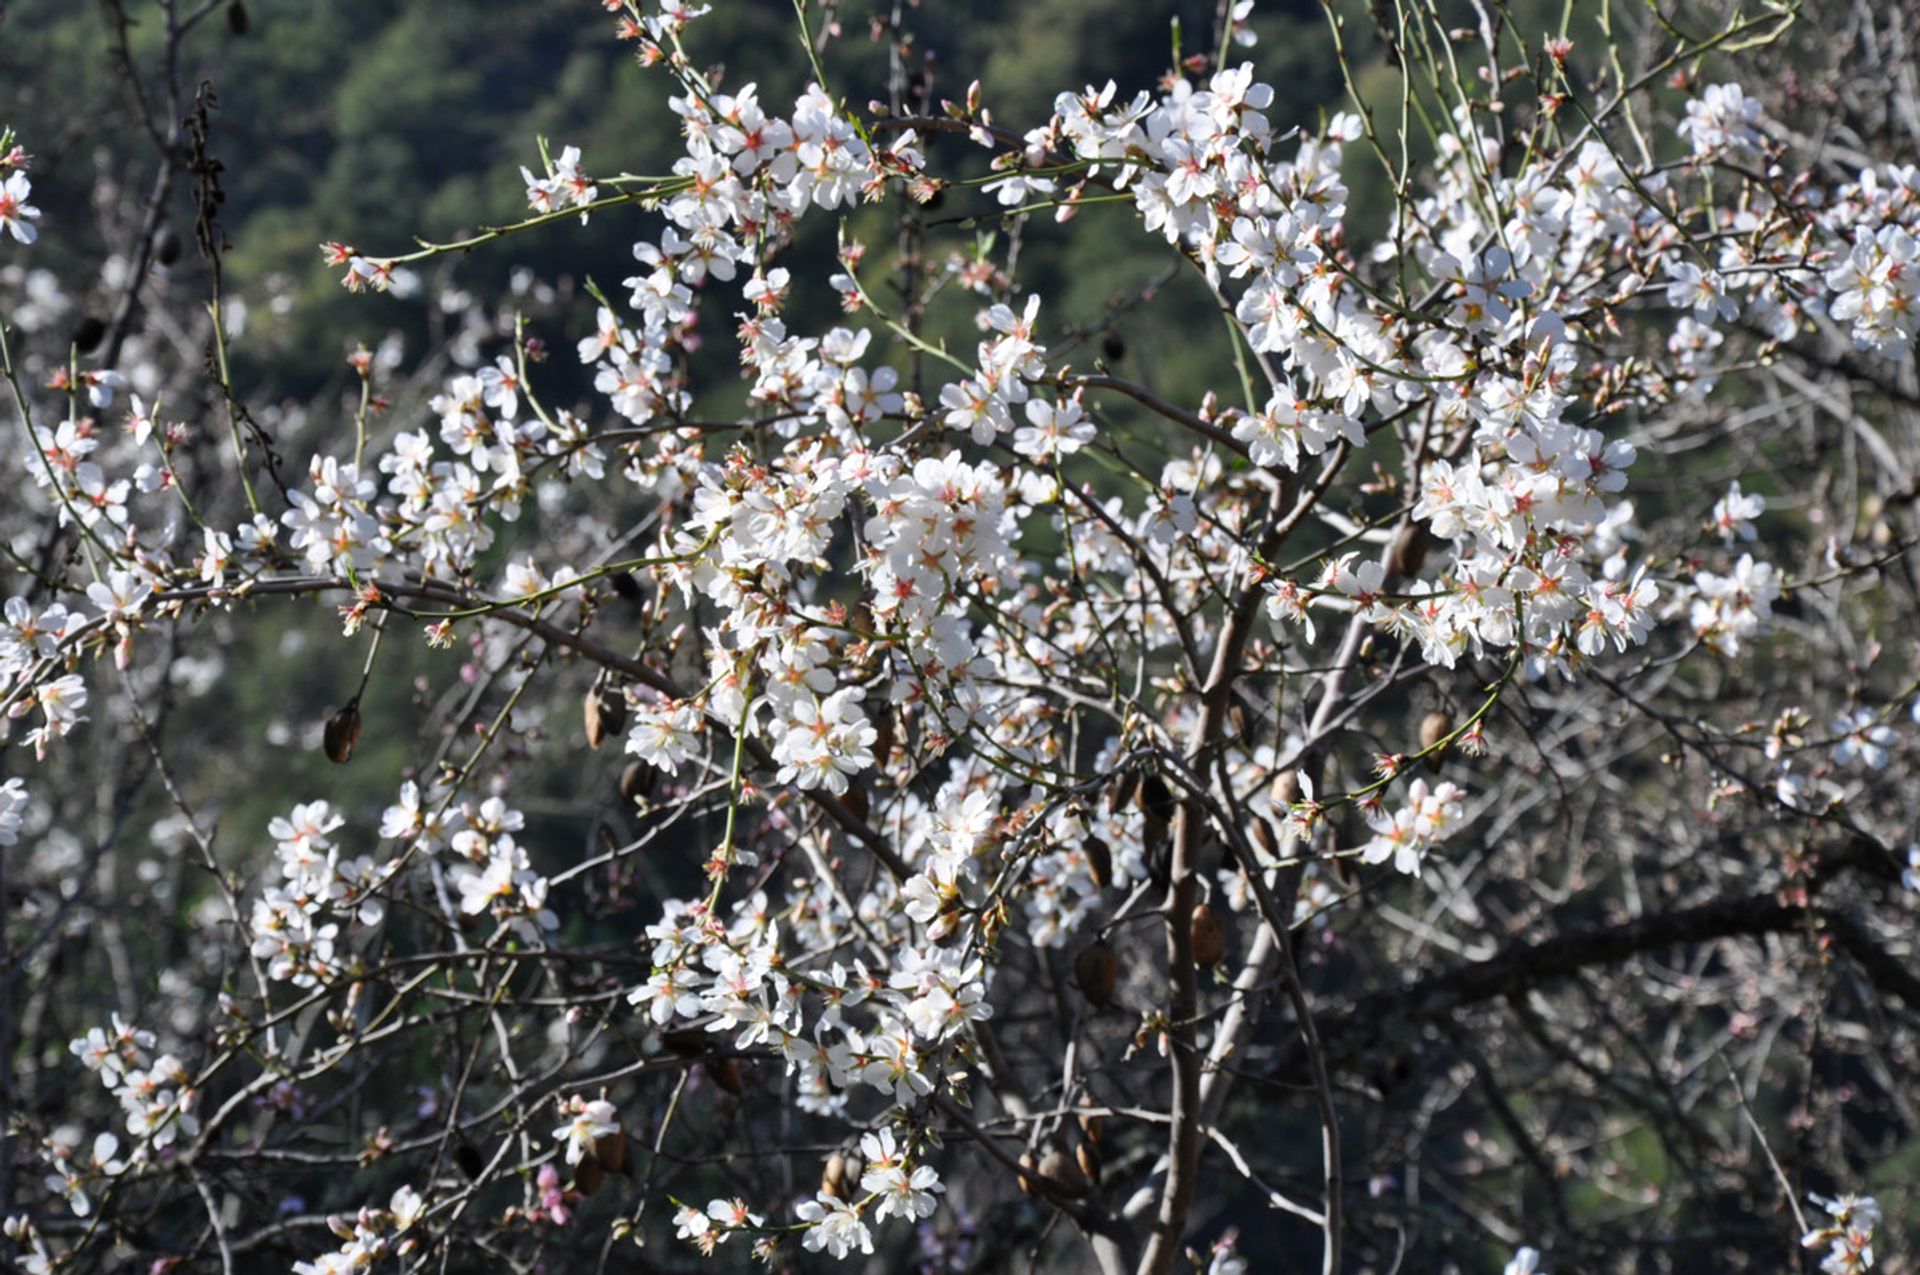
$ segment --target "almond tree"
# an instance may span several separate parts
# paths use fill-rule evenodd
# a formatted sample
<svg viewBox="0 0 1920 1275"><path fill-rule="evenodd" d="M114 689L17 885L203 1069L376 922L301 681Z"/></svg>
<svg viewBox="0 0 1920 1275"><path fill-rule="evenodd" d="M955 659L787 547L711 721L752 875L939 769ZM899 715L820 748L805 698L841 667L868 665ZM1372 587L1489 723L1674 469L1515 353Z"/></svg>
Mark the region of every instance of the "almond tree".
<svg viewBox="0 0 1920 1275"><path fill-rule="evenodd" d="M1046 120L1003 119L979 84L942 100L908 6L794 5L795 42L755 54L811 76L790 102L708 59L728 6L612 3L614 29L678 114L685 152L661 175L539 140L523 220L413 247L324 245L349 290L420 290L443 263L604 218L634 229L633 263L582 262L591 307L531 301L465 357L354 355L358 407L318 429L258 419L230 368L211 96L184 92L172 53L217 7L167 4L166 104L148 117L163 172L193 175L211 306L138 298L161 227L141 224L124 306L88 351L16 316L0 342L18 428L0 671L13 732L0 808L6 871L7 1234L24 1269L565 1270L866 1263L873 1269L1323 1270L1864 1270L1904 1242L1914 1115L1916 583L1915 245L1920 131L1904 9L1694 6L1650 15L1401 0L1327 18L1352 108L1319 120L1271 119L1249 0L1174 38L1158 85L1063 85ZM321 603L353 667L278 818L240 827L206 808L230 779L173 739L238 669L310 678L313 657L260 640ZM1089 322L1023 281L1068 234L1165 267ZM1181 288L1200 299L1210 391L1184 399L1130 365L1122 336ZM0 219L16 258L62 233L35 208L30 139L6 136ZM415 671L413 734L370 733L371 698ZM868 84L853 33L869 21L888 73ZM361 810L341 780L373 765L383 801ZM140 385L200 388L192 419ZM143 878L120 842L171 847Z"/></svg>

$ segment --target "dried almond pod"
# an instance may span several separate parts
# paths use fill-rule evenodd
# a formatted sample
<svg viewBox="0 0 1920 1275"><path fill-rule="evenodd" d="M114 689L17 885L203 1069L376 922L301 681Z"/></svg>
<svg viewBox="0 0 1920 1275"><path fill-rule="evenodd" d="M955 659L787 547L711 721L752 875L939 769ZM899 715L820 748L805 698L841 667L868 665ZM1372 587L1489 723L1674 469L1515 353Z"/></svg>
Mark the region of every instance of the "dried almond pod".
<svg viewBox="0 0 1920 1275"><path fill-rule="evenodd" d="M1195 905L1190 915L1189 936L1193 960L1197 968L1208 969L1219 963L1224 956L1226 943L1226 928L1218 913L1207 902Z"/></svg>
<svg viewBox="0 0 1920 1275"><path fill-rule="evenodd" d="M1089 1189L1089 1181L1077 1162L1060 1150L1054 1149L1048 1151L1040 1160L1037 1173L1047 1184L1060 1193L1075 1198L1085 1195Z"/></svg>
<svg viewBox="0 0 1920 1275"><path fill-rule="evenodd" d="M1108 790L1109 811L1117 812L1136 802L1141 782L1140 772L1130 769L1123 769L1116 774Z"/></svg>
<svg viewBox="0 0 1920 1275"><path fill-rule="evenodd" d="M1273 858L1278 858L1280 854L1278 838L1270 822L1265 817L1254 815L1251 821L1251 833L1253 842L1263 853Z"/></svg>
<svg viewBox="0 0 1920 1275"><path fill-rule="evenodd" d="M1149 814L1143 817L1143 855L1150 878L1158 885L1165 886L1170 881L1171 850L1170 826L1167 820L1156 815Z"/></svg>
<svg viewBox="0 0 1920 1275"><path fill-rule="evenodd" d="M820 1189L822 1193L838 1199L850 1201L855 1197L862 1174L862 1169L859 1158L843 1152L836 1152L828 1158L823 1168Z"/></svg>
<svg viewBox="0 0 1920 1275"><path fill-rule="evenodd" d="M455 1152L454 1161L463 1174L470 1180L477 1180L485 1168L485 1156L470 1142L463 1139Z"/></svg>
<svg viewBox="0 0 1920 1275"><path fill-rule="evenodd" d="M92 353L105 338L107 330L105 321L94 315L87 315L82 318L70 336L70 343L77 348L78 353L84 355Z"/></svg>
<svg viewBox="0 0 1920 1275"><path fill-rule="evenodd" d="M1089 835L1085 840L1083 850L1088 861L1090 874L1097 888L1104 889L1112 884L1112 855L1110 849L1102 839Z"/></svg>
<svg viewBox="0 0 1920 1275"><path fill-rule="evenodd" d="M361 733L362 721L357 698L329 716L323 729L323 748L330 760L337 764L345 764L351 759Z"/></svg>
<svg viewBox="0 0 1920 1275"><path fill-rule="evenodd" d="M1075 1148L1075 1160L1082 1174L1090 1185L1097 1186L1100 1180L1102 1164L1098 1149L1092 1142L1083 1140Z"/></svg>
<svg viewBox="0 0 1920 1275"><path fill-rule="evenodd" d="M1287 770L1276 775L1270 788L1270 798L1276 809L1284 809L1300 799L1300 787L1297 771Z"/></svg>
<svg viewBox="0 0 1920 1275"><path fill-rule="evenodd" d="M893 749L896 737L896 718L891 706L883 706L874 717L876 737L871 750L878 766L884 769Z"/></svg>
<svg viewBox="0 0 1920 1275"><path fill-rule="evenodd" d="M653 768L644 762L637 759L628 763L623 769L618 781L619 791L624 799L630 804L636 803L646 796L652 782Z"/></svg>
<svg viewBox="0 0 1920 1275"><path fill-rule="evenodd" d="M702 1065L704 1070L717 1086L729 1094L737 1098L744 1097L745 1090L740 1069L736 1059L729 1057L715 1057L706 1059Z"/></svg>
<svg viewBox="0 0 1920 1275"><path fill-rule="evenodd" d="M1433 749L1454 732L1454 723L1448 714L1436 710L1425 715L1420 724L1418 737L1422 751ZM1426 759L1428 767L1434 771L1441 767L1446 749L1430 752Z"/></svg>
<svg viewBox="0 0 1920 1275"><path fill-rule="evenodd" d="M573 1180L575 1188L583 1195L590 1197L598 1192L604 1180L604 1168L596 1158L589 1156L582 1158L575 1167Z"/></svg>
<svg viewBox="0 0 1920 1275"><path fill-rule="evenodd" d="M607 1172L624 1173L628 1164L628 1137L624 1129L616 1128L614 1132L602 1136L594 1141L592 1156Z"/></svg>
<svg viewBox="0 0 1920 1275"><path fill-rule="evenodd" d="M1228 705L1227 716L1230 737L1236 739L1246 739L1250 728L1250 717L1244 705L1237 701Z"/></svg>
<svg viewBox="0 0 1920 1275"><path fill-rule="evenodd" d="M1082 1132L1088 1141L1096 1145L1100 1143L1103 1135L1105 1117L1100 1115L1082 1113L1077 1116L1077 1121Z"/></svg>
<svg viewBox="0 0 1920 1275"><path fill-rule="evenodd" d="M1141 811L1151 819L1156 818L1170 822L1176 810L1175 799L1165 783L1158 775L1149 773L1143 776L1137 792L1137 798Z"/></svg>
<svg viewBox="0 0 1920 1275"><path fill-rule="evenodd" d="M1030 1151L1021 1155L1018 1162L1021 1171L1018 1177L1018 1185L1023 1193L1031 1195L1037 1192L1035 1182L1038 1172L1037 1161Z"/></svg>
<svg viewBox="0 0 1920 1275"><path fill-rule="evenodd" d="M596 683L588 692L582 705L588 746L597 751L608 737L623 733L626 725L627 709L625 697L618 689L605 683Z"/></svg>
<svg viewBox="0 0 1920 1275"><path fill-rule="evenodd" d="M611 587L616 595L628 602L636 604L644 603L646 595L640 583L632 572L613 572L608 578Z"/></svg>
<svg viewBox="0 0 1920 1275"><path fill-rule="evenodd" d="M1401 526L1396 534L1388 553L1387 572L1389 579L1406 579L1416 576L1423 566L1432 543L1432 536L1423 523L1411 520Z"/></svg>
<svg viewBox="0 0 1920 1275"><path fill-rule="evenodd" d="M1075 960L1074 969L1076 982L1089 1003L1097 1009L1110 1005L1118 974L1118 960L1113 948L1104 940L1098 940L1079 953Z"/></svg>

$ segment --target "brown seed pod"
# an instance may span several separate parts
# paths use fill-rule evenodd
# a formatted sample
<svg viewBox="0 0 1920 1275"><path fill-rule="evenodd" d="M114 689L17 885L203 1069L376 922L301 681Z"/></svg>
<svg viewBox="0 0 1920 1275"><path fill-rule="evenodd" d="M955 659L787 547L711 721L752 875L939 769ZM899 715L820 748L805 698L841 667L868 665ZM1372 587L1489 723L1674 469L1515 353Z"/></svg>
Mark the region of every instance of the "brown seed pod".
<svg viewBox="0 0 1920 1275"><path fill-rule="evenodd" d="M1060 1150L1054 1149L1048 1151L1040 1160L1037 1173L1050 1187L1062 1194L1075 1198L1085 1195L1089 1188L1089 1181L1077 1162Z"/></svg>
<svg viewBox="0 0 1920 1275"><path fill-rule="evenodd" d="M1035 1181L1038 1172L1037 1161L1030 1151L1022 1154L1018 1161L1021 1172L1018 1177L1018 1186L1023 1193L1031 1195L1037 1192Z"/></svg>
<svg viewBox="0 0 1920 1275"><path fill-rule="evenodd" d="M625 1172L628 1164L628 1138L624 1129L617 1129L612 1133L602 1136L595 1141L593 1148L593 1157L606 1170L617 1173Z"/></svg>
<svg viewBox="0 0 1920 1275"><path fill-rule="evenodd" d="M893 749L896 736L896 719L891 707L885 707L874 718L876 737L871 750L878 766L884 768Z"/></svg>
<svg viewBox="0 0 1920 1275"><path fill-rule="evenodd" d="M1235 739L1246 739L1250 728L1250 718L1245 706L1237 701L1229 705L1227 714L1230 736Z"/></svg>
<svg viewBox="0 0 1920 1275"><path fill-rule="evenodd" d="M1104 889L1112 884L1112 855L1110 849L1102 839L1089 835L1082 846L1088 862L1090 874L1097 888Z"/></svg>
<svg viewBox="0 0 1920 1275"><path fill-rule="evenodd" d="M621 734L625 730L627 713L625 696L616 688L604 683L597 683L588 692L582 705L588 746L597 751L608 736Z"/></svg>
<svg viewBox="0 0 1920 1275"><path fill-rule="evenodd" d="M1288 807L1300 799L1300 788L1297 771L1289 770L1277 774L1270 788L1270 797L1276 809Z"/></svg>
<svg viewBox="0 0 1920 1275"><path fill-rule="evenodd" d="M1075 1148L1075 1159L1080 1170L1089 1184L1097 1186L1100 1180L1102 1164L1098 1148L1090 1141L1081 1141Z"/></svg>
<svg viewBox="0 0 1920 1275"><path fill-rule="evenodd" d="M1101 1142L1104 1126L1105 1116L1082 1113L1077 1117L1077 1121L1087 1141L1097 1145Z"/></svg>
<svg viewBox="0 0 1920 1275"><path fill-rule="evenodd" d="M1197 968L1208 969L1219 963L1225 954L1226 930L1224 923L1207 902L1195 905L1190 915L1189 937L1193 960Z"/></svg>
<svg viewBox="0 0 1920 1275"><path fill-rule="evenodd" d="M70 339L79 354L88 354L97 349L106 336L107 330L106 323L97 316L87 315L76 325Z"/></svg>
<svg viewBox="0 0 1920 1275"><path fill-rule="evenodd" d="M574 1187L584 1196L590 1197L598 1192L604 1180L604 1166L593 1156L582 1157L574 1171Z"/></svg>
<svg viewBox="0 0 1920 1275"><path fill-rule="evenodd" d="M1136 802L1141 780L1140 772L1130 769L1123 769L1116 774L1108 790L1109 810L1115 813Z"/></svg>
<svg viewBox="0 0 1920 1275"><path fill-rule="evenodd" d="M361 733L362 721L357 699L338 710L327 719L323 732L323 749L331 761L337 764L345 764L351 759Z"/></svg>
<svg viewBox="0 0 1920 1275"><path fill-rule="evenodd" d="M465 1176L470 1180L477 1179L485 1168L485 1159L481 1152L470 1142L462 1140L455 1153L455 1162Z"/></svg>
<svg viewBox="0 0 1920 1275"><path fill-rule="evenodd" d="M1143 776L1138 792L1139 808L1151 819L1156 818L1170 822L1176 810L1176 802L1171 792L1158 775L1149 773Z"/></svg>
<svg viewBox="0 0 1920 1275"><path fill-rule="evenodd" d="M604 722L608 733L615 736L624 734L628 721L628 700L623 690L612 684L605 684L601 690L606 703L602 705Z"/></svg>
<svg viewBox="0 0 1920 1275"><path fill-rule="evenodd" d="M835 1152L826 1162L823 1168L820 1189L821 1193L843 1200L854 1199L862 1173L859 1159L844 1152Z"/></svg>
<svg viewBox="0 0 1920 1275"><path fill-rule="evenodd" d="M1150 878L1157 884L1165 886L1170 878L1171 841L1169 824L1165 819L1150 814L1143 818L1143 855Z"/></svg>
<svg viewBox="0 0 1920 1275"><path fill-rule="evenodd" d="M623 798L630 804L637 802L646 796L652 782L653 768L646 763L636 759L625 766L619 778L618 787Z"/></svg>
<svg viewBox="0 0 1920 1275"><path fill-rule="evenodd" d="M1396 534L1389 550L1387 568L1389 578L1407 579L1417 576L1423 565L1432 543L1432 537L1423 523L1410 520L1402 526Z"/></svg>
<svg viewBox="0 0 1920 1275"><path fill-rule="evenodd" d="M1454 726L1452 719L1446 712L1434 711L1425 715L1420 722L1418 735L1421 751L1432 749L1453 732Z"/></svg>
<svg viewBox="0 0 1920 1275"><path fill-rule="evenodd" d="M1075 960L1074 969L1076 983L1090 1004L1096 1009L1104 1008L1111 1002L1118 975L1118 960L1113 948L1104 940L1098 940L1079 953Z"/></svg>
<svg viewBox="0 0 1920 1275"><path fill-rule="evenodd" d="M609 581L614 593L625 601L636 604L644 603L646 595L640 583L631 572L615 572L609 576Z"/></svg>
<svg viewBox="0 0 1920 1275"><path fill-rule="evenodd" d="M1251 828L1252 839L1261 851L1271 857L1279 858L1279 846L1278 839L1270 822L1264 817L1256 815L1252 817Z"/></svg>
<svg viewBox="0 0 1920 1275"><path fill-rule="evenodd" d="M702 1065L706 1073L718 1087L736 1098L744 1097L745 1090L740 1069L736 1060L730 1057L707 1058Z"/></svg>

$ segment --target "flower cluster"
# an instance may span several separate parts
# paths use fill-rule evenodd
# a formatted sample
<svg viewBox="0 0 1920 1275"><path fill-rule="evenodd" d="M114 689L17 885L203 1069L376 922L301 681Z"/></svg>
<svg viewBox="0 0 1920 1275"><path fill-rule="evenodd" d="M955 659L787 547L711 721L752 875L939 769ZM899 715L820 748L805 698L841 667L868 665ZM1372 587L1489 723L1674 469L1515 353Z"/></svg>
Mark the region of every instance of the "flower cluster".
<svg viewBox="0 0 1920 1275"><path fill-rule="evenodd" d="M201 1129L195 1110L198 1094L193 1080L181 1060L171 1054L151 1055L157 1039L152 1032L134 1028L115 1014L110 1028L95 1027L68 1045L71 1053L118 1101L134 1146L127 1157L119 1159L120 1138L108 1130L95 1135L85 1156L76 1153L82 1136L72 1129L58 1131L43 1142L43 1154L52 1170L47 1187L65 1197L76 1216L88 1216L94 1203L88 1192L129 1171L142 1167L182 1136L193 1137Z"/></svg>
<svg viewBox="0 0 1920 1275"><path fill-rule="evenodd" d="M414 1250L415 1241L405 1234L423 1219L427 1208L424 1198L408 1184L394 1190L386 1209L362 1208L350 1219L338 1216L328 1217L327 1226L342 1242L339 1248L308 1261L295 1262L292 1269L296 1275L347 1275L366 1270L387 1256L404 1257Z"/></svg>
<svg viewBox="0 0 1920 1275"><path fill-rule="evenodd" d="M1882 1220L1882 1212L1874 1198L1849 1195L1830 1198L1813 1195L1809 1200L1828 1214L1828 1222L1809 1231L1801 1238L1802 1247L1809 1249L1828 1248L1819 1268L1825 1275L1858 1275L1874 1266L1873 1233Z"/></svg>

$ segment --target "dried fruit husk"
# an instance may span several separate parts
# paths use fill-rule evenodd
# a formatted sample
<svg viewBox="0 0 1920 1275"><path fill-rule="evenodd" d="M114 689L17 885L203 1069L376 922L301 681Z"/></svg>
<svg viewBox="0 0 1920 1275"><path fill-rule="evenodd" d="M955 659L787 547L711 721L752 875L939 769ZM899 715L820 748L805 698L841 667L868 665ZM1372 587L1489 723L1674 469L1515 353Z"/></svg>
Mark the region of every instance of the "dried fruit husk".
<svg viewBox="0 0 1920 1275"><path fill-rule="evenodd" d="M1454 727L1452 719L1447 713L1436 710L1425 715L1420 723L1418 735L1421 751L1432 749L1453 732Z"/></svg>
<svg viewBox="0 0 1920 1275"><path fill-rule="evenodd" d="M1097 888L1104 889L1112 884L1112 856L1110 848L1098 837L1088 836L1082 846L1088 862L1090 874Z"/></svg>
<svg viewBox="0 0 1920 1275"><path fill-rule="evenodd" d="M878 766L884 769L894 746L896 735L896 717L890 706L881 710L875 717L875 725L876 737L871 750Z"/></svg>
<svg viewBox="0 0 1920 1275"><path fill-rule="evenodd" d="M1170 822L1176 810L1175 799L1165 783L1158 775L1149 773L1143 776L1137 792L1137 798L1141 811L1151 819L1156 818Z"/></svg>
<svg viewBox="0 0 1920 1275"><path fill-rule="evenodd" d="M1225 954L1226 936L1225 925L1216 911L1206 902L1195 905L1190 915L1189 936L1194 965L1201 969L1208 969L1219 963Z"/></svg>
<svg viewBox="0 0 1920 1275"><path fill-rule="evenodd" d="M717 1086L729 1094L737 1098L744 1097L745 1090L740 1068L736 1060L731 1057L707 1058L702 1065L704 1070Z"/></svg>
<svg viewBox="0 0 1920 1275"><path fill-rule="evenodd" d="M1270 822L1262 816L1254 815L1251 822L1252 839L1259 849L1269 856L1275 858L1279 858L1279 842Z"/></svg>
<svg viewBox="0 0 1920 1275"><path fill-rule="evenodd" d="M1102 1164L1097 1146L1088 1141L1081 1141L1075 1148L1075 1159L1080 1170L1089 1184L1097 1186L1100 1180Z"/></svg>
<svg viewBox="0 0 1920 1275"><path fill-rule="evenodd" d="M624 1129L616 1129L613 1133L602 1136L595 1141L592 1154L602 1167L611 1172L620 1173L626 1170L628 1163L628 1138Z"/></svg>
<svg viewBox="0 0 1920 1275"><path fill-rule="evenodd" d="M652 783L653 767L637 759L628 763L623 769L618 781L618 788L623 798L630 804L636 803L646 796Z"/></svg>
<svg viewBox="0 0 1920 1275"><path fill-rule="evenodd" d="M1104 1116L1082 1113L1077 1118L1079 1126L1088 1141L1096 1145L1101 1142L1104 1128Z"/></svg>
<svg viewBox="0 0 1920 1275"><path fill-rule="evenodd" d="M617 688L598 682L587 694L583 706L587 743L591 749L598 750L607 737L620 734L625 731L627 712L625 696Z"/></svg>
<svg viewBox="0 0 1920 1275"><path fill-rule="evenodd" d="M610 584L615 594L626 601L637 604L645 602L645 591L631 572L614 572L609 577Z"/></svg>
<svg viewBox="0 0 1920 1275"><path fill-rule="evenodd" d="M1035 1179L1038 1171L1037 1161L1031 1152L1021 1154L1018 1162L1021 1171L1018 1177L1018 1184L1021 1192L1032 1195L1036 1193Z"/></svg>
<svg viewBox="0 0 1920 1275"><path fill-rule="evenodd" d="M361 733L362 719L356 700L338 710L327 719L323 732L323 748L330 760L337 764L345 764L351 759Z"/></svg>
<svg viewBox="0 0 1920 1275"><path fill-rule="evenodd" d="M72 344L81 355L92 353L105 339L107 332L106 322L95 315L86 315L76 326L70 338Z"/></svg>
<svg viewBox="0 0 1920 1275"><path fill-rule="evenodd" d="M584 1196L590 1197L598 1192L604 1180L604 1168L597 1159L592 1156L582 1158L575 1167L573 1180L575 1188Z"/></svg>
<svg viewBox="0 0 1920 1275"><path fill-rule="evenodd" d="M1038 1176L1059 1193L1076 1198L1085 1195L1089 1188L1088 1178L1076 1161L1058 1149L1047 1151L1038 1164Z"/></svg>
<svg viewBox="0 0 1920 1275"><path fill-rule="evenodd" d="M1138 771L1130 769L1124 769L1116 774L1108 791L1109 810L1116 813L1136 801L1142 777Z"/></svg>
<svg viewBox="0 0 1920 1275"><path fill-rule="evenodd" d="M1290 770L1277 774L1270 788L1270 797L1276 809L1290 806L1300 798L1300 787L1297 772Z"/></svg>
<svg viewBox="0 0 1920 1275"><path fill-rule="evenodd" d="M1098 940L1081 951L1075 959L1074 970L1076 983L1090 1004L1097 1009L1106 1007L1111 1002L1118 975L1118 960L1113 948L1104 940Z"/></svg>
<svg viewBox="0 0 1920 1275"><path fill-rule="evenodd" d="M471 1180L478 1178L485 1168L485 1158L477 1148L470 1142L462 1140L455 1152L455 1162L463 1174Z"/></svg>
<svg viewBox="0 0 1920 1275"><path fill-rule="evenodd" d="M1389 550L1387 568L1389 578L1407 579L1417 576L1425 561L1432 543L1432 537L1423 523L1410 520L1398 530Z"/></svg>
<svg viewBox="0 0 1920 1275"><path fill-rule="evenodd" d="M1166 886L1170 880L1171 858L1171 845L1170 826L1167 820L1156 815L1149 814L1143 817L1143 849L1145 862L1150 878L1159 886Z"/></svg>
<svg viewBox="0 0 1920 1275"><path fill-rule="evenodd" d="M858 1157L842 1152L836 1152L828 1158L823 1169L820 1188L821 1193L843 1200L853 1200L862 1174L862 1168Z"/></svg>

